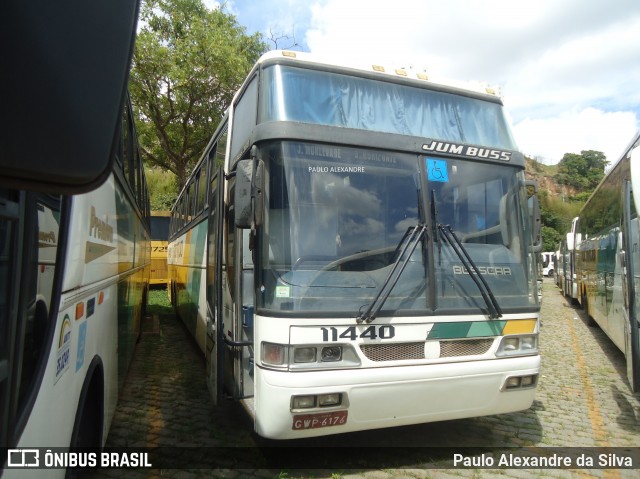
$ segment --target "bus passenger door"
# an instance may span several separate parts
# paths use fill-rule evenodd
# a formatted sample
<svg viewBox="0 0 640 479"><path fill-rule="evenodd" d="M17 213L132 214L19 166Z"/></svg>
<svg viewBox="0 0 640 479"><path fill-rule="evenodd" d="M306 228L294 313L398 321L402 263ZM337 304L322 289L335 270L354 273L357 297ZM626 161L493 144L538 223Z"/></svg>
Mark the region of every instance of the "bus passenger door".
<svg viewBox="0 0 640 479"><path fill-rule="evenodd" d="M235 228L230 224L228 234L226 263L229 288L232 299L225 301L224 310L224 377L225 387L234 399L240 400L247 409L249 413L253 412L249 401L242 401L253 397L253 268L251 253L248 246L250 230Z"/></svg>
<svg viewBox="0 0 640 479"><path fill-rule="evenodd" d="M218 352L222 366L218 380L223 383L224 388L232 398L241 400L252 398L253 392L253 265L248 244L249 230L235 228L233 221L234 209L231 205L226 221L225 242L225 266L221 275L222 287L216 288L220 302L218 322L218 332L220 339L219 348L222 352ZM252 413L252 408L248 406L248 411ZM233 190L233 178L230 183ZM243 400L243 405L247 406L247 402Z"/></svg>
<svg viewBox="0 0 640 479"><path fill-rule="evenodd" d="M625 323L625 355L627 363L627 375L632 391L636 392L640 391L640 343L636 300L637 302L635 272L639 268L636 259L640 256L638 230L638 216L634 206L631 184L630 180L626 180L623 189L623 243L620 258L624 271L623 277L625 301L624 310L626 314Z"/></svg>
<svg viewBox="0 0 640 479"><path fill-rule="evenodd" d="M211 171L211 187L208 226L206 299L207 303L206 360L207 384L214 403L218 404L222 398L223 382L223 357L224 349L222 345L223 340L222 301L223 290L222 286L223 276L222 272L223 254L222 242L224 211L223 197L224 185L224 176L221 168L217 172Z"/></svg>
<svg viewBox="0 0 640 479"><path fill-rule="evenodd" d="M236 229L236 261L235 302L233 306L234 312L231 326L230 337L225 341L230 353L228 357L233 358L233 393L235 399L246 400L253 397L254 360L253 354L254 326L254 302L253 298L254 278L254 269L251 251L249 247L249 238L252 231L245 229ZM241 401L251 414L253 413L251 401Z"/></svg>

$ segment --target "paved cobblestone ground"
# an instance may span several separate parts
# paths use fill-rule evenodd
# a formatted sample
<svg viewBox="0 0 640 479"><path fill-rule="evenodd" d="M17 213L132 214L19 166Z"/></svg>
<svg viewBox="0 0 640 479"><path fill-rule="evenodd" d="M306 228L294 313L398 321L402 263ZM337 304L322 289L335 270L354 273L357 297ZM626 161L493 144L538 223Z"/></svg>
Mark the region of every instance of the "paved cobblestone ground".
<svg viewBox="0 0 640 479"><path fill-rule="evenodd" d="M555 477L639 478L640 469L515 469L447 468L456 449L477 458L486 453L498 459L501 454L528 448L640 447L640 396L631 393L626 378L625 359L600 329L587 327L585 315L563 297L550 279L545 278L540 341L543 367L535 402L529 410L512 414L436 423L320 438L286 444L298 446L358 445L364 448L398 446L395 464L399 468L367 469L365 458L361 470L341 469L339 465L322 470L301 470L263 469L250 452L256 444L265 445L252 433L252 424L238 404L228 401L217 407L212 406L205 382L203 358L180 323L171 315L161 316L159 334L144 334L138 348L118 407L116 411L107 443L111 447L210 447L214 448L243 446L248 453L246 462L236 457L227 469L101 470L91 474L92 479L109 477L128 478L242 478L247 477L287 479L311 478L352 479L379 479L483 477Z"/></svg>

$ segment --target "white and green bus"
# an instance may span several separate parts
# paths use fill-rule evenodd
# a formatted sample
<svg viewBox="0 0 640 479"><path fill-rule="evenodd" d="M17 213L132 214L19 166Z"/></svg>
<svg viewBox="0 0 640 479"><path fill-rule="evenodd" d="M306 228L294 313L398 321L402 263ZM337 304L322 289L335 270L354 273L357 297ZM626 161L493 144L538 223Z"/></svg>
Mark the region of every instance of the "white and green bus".
<svg viewBox="0 0 640 479"><path fill-rule="evenodd" d="M56 461L53 469L46 469L45 451L96 450L104 445L140 330L149 275L150 254L149 231L149 197L126 87L137 18L137 2L98 1L86 10L72 2L46 11L12 2L7 13L8 38L23 38L6 59L11 70L19 66L20 75L10 75L3 111L10 120L3 130L0 163L0 443L3 478L53 478L73 476L72 463Z"/></svg>
<svg viewBox="0 0 640 479"><path fill-rule="evenodd" d="M634 392L640 391L640 344L636 299L640 293L640 253L638 247L640 228L638 217L640 206L640 134L636 134L625 152L601 182L579 213L574 238L576 249L576 296L587 313L591 325L598 325L624 354L627 361L627 374L630 385Z"/></svg>
<svg viewBox="0 0 640 479"><path fill-rule="evenodd" d="M536 255L539 251L537 199L524 175L524 157L517 150L498 95L482 86L450 85L410 71L324 62L309 54L277 51L265 54L250 72L173 208L168 256L171 296L175 308L206 357L208 383L216 402L226 396L242 402L254 420L256 433L268 438L287 439L519 411L531 407L540 370Z"/></svg>

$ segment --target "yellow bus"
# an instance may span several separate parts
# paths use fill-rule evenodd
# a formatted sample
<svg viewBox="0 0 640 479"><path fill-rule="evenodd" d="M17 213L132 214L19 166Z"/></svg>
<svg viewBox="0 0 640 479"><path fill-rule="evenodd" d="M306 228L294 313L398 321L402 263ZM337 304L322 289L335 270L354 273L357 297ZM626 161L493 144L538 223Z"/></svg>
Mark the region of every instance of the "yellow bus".
<svg viewBox="0 0 640 479"><path fill-rule="evenodd" d="M170 211L157 211L151 213L150 221L151 231L151 270L149 282L150 285L168 284L167 259L167 250L170 216Z"/></svg>

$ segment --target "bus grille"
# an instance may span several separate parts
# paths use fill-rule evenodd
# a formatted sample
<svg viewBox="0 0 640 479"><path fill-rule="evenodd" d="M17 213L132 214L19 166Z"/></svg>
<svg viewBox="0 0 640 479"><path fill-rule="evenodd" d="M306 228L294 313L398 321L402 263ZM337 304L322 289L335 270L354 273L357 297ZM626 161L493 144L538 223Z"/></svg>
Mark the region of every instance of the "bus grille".
<svg viewBox="0 0 640 479"><path fill-rule="evenodd" d="M487 338L483 339L470 339L466 340L444 341L440 341L440 358L467 356L482 355L488 351L493 343L493 338Z"/></svg>
<svg viewBox="0 0 640 479"><path fill-rule="evenodd" d="M410 360L424 359L425 355L424 350L424 342L417 343L397 343L387 344L383 343L379 344L361 345L360 347L362 351L369 360L376 361L387 361Z"/></svg>
<svg viewBox="0 0 640 479"><path fill-rule="evenodd" d="M368 359L372 361L389 361L418 360L425 359L425 342L418 342L416 343L395 343L387 344L383 343L377 344L360 345L361 350ZM439 358L449 358L454 357L483 355L488 351L493 343L493 338L484 338L480 339L469 339L445 341L440 341L440 353Z"/></svg>

